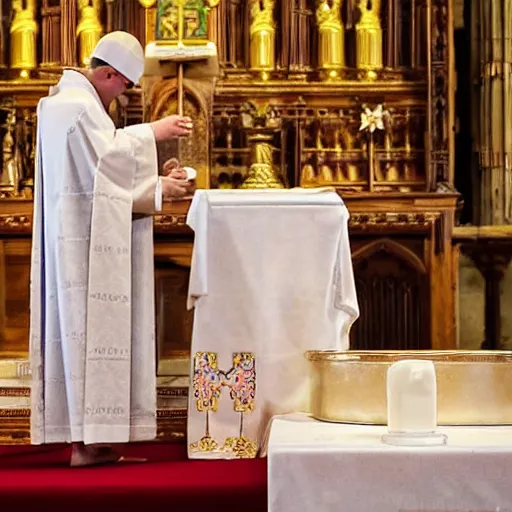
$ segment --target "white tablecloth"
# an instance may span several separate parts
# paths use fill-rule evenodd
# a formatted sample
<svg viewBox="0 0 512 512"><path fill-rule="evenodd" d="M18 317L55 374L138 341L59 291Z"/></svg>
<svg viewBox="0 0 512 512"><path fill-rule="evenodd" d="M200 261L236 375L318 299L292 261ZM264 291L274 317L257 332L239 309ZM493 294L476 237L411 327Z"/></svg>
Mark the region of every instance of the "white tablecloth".
<svg viewBox="0 0 512 512"><path fill-rule="evenodd" d="M187 220L195 233L189 292L189 307L195 307L191 353L193 361L188 420L189 457L194 458L255 457L262 447L261 442L272 415L309 410L308 364L303 353L310 349L348 349L348 329L359 314L348 237L348 211L336 192L307 190L229 191L208 190L196 192Z"/></svg>
<svg viewBox="0 0 512 512"><path fill-rule="evenodd" d="M446 446L416 448L394 447L381 443L381 435L387 432L387 427L334 424L315 421L306 415L296 414L273 419L271 427L268 451L269 477L269 512L496 512L512 512L512 427L449 427L438 429L449 437Z"/></svg>

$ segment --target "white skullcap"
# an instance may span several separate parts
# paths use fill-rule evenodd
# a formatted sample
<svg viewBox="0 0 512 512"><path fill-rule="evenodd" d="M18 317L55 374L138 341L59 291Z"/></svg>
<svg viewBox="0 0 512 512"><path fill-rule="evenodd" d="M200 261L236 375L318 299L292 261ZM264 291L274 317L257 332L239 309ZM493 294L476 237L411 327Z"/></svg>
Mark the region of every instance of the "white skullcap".
<svg viewBox="0 0 512 512"><path fill-rule="evenodd" d="M98 42L91 55L91 58L97 58L107 63L133 83L137 84L143 73L144 69L144 51L139 41L132 35L123 31L114 31L103 36Z"/></svg>

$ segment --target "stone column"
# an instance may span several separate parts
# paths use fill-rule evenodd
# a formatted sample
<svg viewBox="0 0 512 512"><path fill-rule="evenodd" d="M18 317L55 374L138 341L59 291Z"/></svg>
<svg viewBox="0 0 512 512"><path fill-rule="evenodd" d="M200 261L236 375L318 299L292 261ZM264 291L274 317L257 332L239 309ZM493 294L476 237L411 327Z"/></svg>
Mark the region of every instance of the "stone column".
<svg viewBox="0 0 512 512"><path fill-rule="evenodd" d="M473 174L475 193L475 224L486 225L510 224L512 220L512 0L472 0L471 18L473 73L472 80L475 85L473 134L476 165Z"/></svg>

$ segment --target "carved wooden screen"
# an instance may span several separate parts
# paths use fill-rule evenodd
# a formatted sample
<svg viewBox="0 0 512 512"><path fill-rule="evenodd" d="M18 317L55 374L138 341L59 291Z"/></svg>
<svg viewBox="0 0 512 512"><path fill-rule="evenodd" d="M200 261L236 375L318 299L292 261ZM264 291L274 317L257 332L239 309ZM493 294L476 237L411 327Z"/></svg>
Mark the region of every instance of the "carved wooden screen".
<svg viewBox="0 0 512 512"><path fill-rule="evenodd" d="M20 356L28 352L29 317L29 281L31 240L23 239L0 240L0 353L4 356Z"/></svg>
<svg viewBox="0 0 512 512"><path fill-rule="evenodd" d="M430 299L428 275L423 264L415 252L422 252L423 240L407 242L408 247L391 239L382 239L370 243L355 251L354 267L360 312L360 318L354 325L351 335L351 348L361 350L405 350L430 348L429 303Z"/></svg>
<svg viewBox="0 0 512 512"><path fill-rule="evenodd" d="M156 323L158 370L158 375L189 375L189 354L192 335L193 311L188 311L186 305L190 268L170 262L163 262L156 260L155 265Z"/></svg>

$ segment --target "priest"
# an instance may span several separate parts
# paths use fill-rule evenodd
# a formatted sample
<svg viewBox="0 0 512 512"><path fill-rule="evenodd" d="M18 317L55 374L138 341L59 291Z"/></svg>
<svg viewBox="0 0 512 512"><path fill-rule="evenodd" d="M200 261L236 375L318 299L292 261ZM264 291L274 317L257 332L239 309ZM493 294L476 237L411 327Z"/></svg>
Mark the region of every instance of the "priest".
<svg viewBox="0 0 512 512"><path fill-rule="evenodd" d="M190 186L181 169L174 169L166 176L158 177L156 141L188 135L192 127L191 119L172 115L155 122L116 129L108 113L108 104L139 81L144 71L144 51L137 39L126 32L113 32L101 38L92 54L90 67L85 70L65 70L60 81L38 105L37 147L31 264L30 333L30 358L32 370L31 437L33 444L72 442L71 466L80 466L124 460L117 448L128 442L154 439L156 435L156 405L152 213L160 210L163 202L189 194Z"/></svg>

